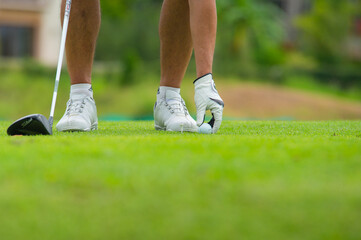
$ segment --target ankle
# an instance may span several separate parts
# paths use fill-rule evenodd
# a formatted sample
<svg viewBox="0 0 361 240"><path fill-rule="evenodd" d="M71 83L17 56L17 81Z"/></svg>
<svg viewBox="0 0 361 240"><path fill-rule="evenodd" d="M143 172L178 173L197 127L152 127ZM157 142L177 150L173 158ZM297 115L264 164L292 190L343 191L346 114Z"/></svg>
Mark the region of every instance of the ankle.
<svg viewBox="0 0 361 240"><path fill-rule="evenodd" d="M70 98L72 99L82 97L89 97L93 98L93 92L91 84L73 84L72 86L71 84L70 94Z"/></svg>
<svg viewBox="0 0 361 240"><path fill-rule="evenodd" d="M158 90L157 97L157 101L159 101L161 99L165 99L166 95L166 92L169 91L173 91L179 94L180 94L180 88L176 88L164 86L160 86Z"/></svg>

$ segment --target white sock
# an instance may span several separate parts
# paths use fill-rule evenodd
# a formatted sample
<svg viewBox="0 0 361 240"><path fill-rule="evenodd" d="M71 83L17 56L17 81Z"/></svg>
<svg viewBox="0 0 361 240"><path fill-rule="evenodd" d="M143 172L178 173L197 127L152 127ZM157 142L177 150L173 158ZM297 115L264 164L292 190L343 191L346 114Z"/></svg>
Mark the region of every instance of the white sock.
<svg viewBox="0 0 361 240"><path fill-rule="evenodd" d="M71 99L80 98L89 97L93 98L93 92L91 84L73 84L75 85L71 85L70 96Z"/></svg>
<svg viewBox="0 0 361 240"><path fill-rule="evenodd" d="M160 99L164 99L165 97L166 91L170 90L171 91L178 92L176 93L180 94L180 88L176 88L164 86L160 86L158 90L157 99L158 102Z"/></svg>

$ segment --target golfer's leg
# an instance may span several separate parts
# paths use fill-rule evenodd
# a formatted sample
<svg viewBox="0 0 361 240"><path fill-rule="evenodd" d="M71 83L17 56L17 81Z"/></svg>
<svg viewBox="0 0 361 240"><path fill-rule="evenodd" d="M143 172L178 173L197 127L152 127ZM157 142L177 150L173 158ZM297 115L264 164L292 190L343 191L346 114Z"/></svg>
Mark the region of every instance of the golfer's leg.
<svg viewBox="0 0 361 240"><path fill-rule="evenodd" d="M190 27L189 6L187 0L164 0L161 13L159 29L160 41L161 76L160 86L165 86L177 88L180 88L181 83L187 68L192 52L192 41Z"/></svg>
<svg viewBox="0 0 361 240"><path fill-rule="evenodd" d="M93 95L93 91L91 85L91 77L93 60L97 36L99 31L100 23L100 7L99 0L73 0L72 4L66 47L67 65L71 80L70 98L67 104L67 108L63 116L58 123L56 127L58 131L89 131L97 129L98 124L96 107ZM62 8L61 16L64 17L65 0L62 0Z"/></svg>
<svg viewBox="0 0 361 240"><path fill-rule="evenodd" d="M99 0L76 0L72 2L72 6L69 25L66 47L67 65L72 84L85 83L91 84L91 74L96 42L100 26L100 7ZM63 0L62 3L61 9L62 23L63 21L65 5L65 0Z"/></svg>
<svg viewBox="0 0 361 240"><path fill-rule="evenodd" d="M217 19L216 4L215 0L188 0L189 4L190 12L190 24L196 63L197 71L197 77L200 77L204 75L212 72L213 59L215 46L217 26Z"/></svg>
<svg viewBox="0 0 361 240"><path fill-rule="evenodd" d="M160 87L157 96L157 102L154 109L155 128L158 130L177 131L181 132L184 131L197 132L197 127L196 123L190 116L187 109L183 106L183 102L180 93L180 86L189 62L192 52L192 44L190 28L189 7L187 0L164 0L161 13L159 30L161 47L161 76Z"/></svg>

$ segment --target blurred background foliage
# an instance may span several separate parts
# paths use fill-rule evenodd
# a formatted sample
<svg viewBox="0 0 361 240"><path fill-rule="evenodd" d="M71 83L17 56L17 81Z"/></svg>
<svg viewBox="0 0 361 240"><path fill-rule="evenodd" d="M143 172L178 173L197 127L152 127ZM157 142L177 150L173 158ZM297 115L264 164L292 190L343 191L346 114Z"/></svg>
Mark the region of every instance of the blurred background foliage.
<svg viewBox="0 0 361 240"><path fill-rule="evenodd" d="M309 2L299 15L295 15L291 23L297 34L292 40L288 38L285 25L286 13L276 1L260 0L223 0L217 2L219 25L215 61L215 73L225 76L256 78L280 82L284 81L288 76L303 74L322 82L336 84L342 87L351 87L359 84L361 54L352 52L349 47L350 41L359 39L359 21L361 7L360 1L318 0L301 2ZM99 36L96 57L97 62L114 62L106 66L113 66L120 71L117 79L120 84L130 84L145 72L159 74L159 55L158 22L162 0L124 0L120 1L102 0L102 28ZM194 73L194 67L191 63L189 72Z"/></svg>
<svg viewBox="0 0 361 240"><path fill-rule="evenodd" d="M232 77L242 79L255 79L273 82L279 84L285 83L294 76L308 77L318 82L336 85L341 88L360 87L361 43L361 0L355 0L240 0L223 0L217 2L218 20L218 30L214 69L214 73L226 77ZM106 73L108 79L122 85L132 85L145 74L159 76L159 49L158 22L163 0L101 0L102 14L102 23L97 45L95 60L95 71ZM189 66L188 75L193 77L195 72L194 59ZM289 7L291 2L298 7L297 12ZM39 70L37 64L30 63L25 69L35 65L35 71Z"/></svg>
<svg viewBox="0 0 361 240"><path fill-rule="evenodd" d="M346 61L350 61L348 54L345 50L344 45L352 33L352 25L355 18L359 13L359 7L355 2L332 0L318 0L314 2L314 6L310 10L310 12L302 16L297 19L296 25L302 32L300 43L302 48L306 53L311 55L321 64L328 65L326 64L336 65L341 64Z"/></svg>

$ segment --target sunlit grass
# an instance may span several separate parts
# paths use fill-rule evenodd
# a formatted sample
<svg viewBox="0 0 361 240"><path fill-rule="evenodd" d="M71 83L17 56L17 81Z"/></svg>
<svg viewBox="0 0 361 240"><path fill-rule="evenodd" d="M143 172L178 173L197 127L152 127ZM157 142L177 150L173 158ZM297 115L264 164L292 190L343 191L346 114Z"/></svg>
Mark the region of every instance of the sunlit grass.
<svg viewBox="0 0 361 240"><path fill-rule="evenodd" d="M100 130L90 133L57 133L53 136L21 137L7 137L5 131L10 122L0 122L0 239L240 239L361 239L359 228L361 205L361 121L319 122L255 121L247 122L225 121L219 133L215 135L184 134L154 131L152 122L100 122Z"/></svg>

